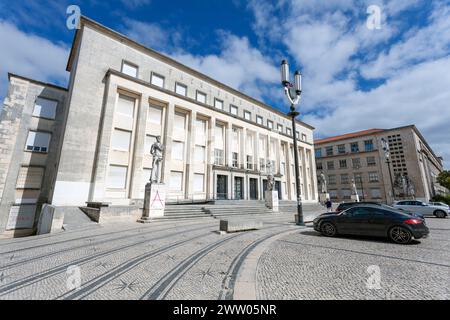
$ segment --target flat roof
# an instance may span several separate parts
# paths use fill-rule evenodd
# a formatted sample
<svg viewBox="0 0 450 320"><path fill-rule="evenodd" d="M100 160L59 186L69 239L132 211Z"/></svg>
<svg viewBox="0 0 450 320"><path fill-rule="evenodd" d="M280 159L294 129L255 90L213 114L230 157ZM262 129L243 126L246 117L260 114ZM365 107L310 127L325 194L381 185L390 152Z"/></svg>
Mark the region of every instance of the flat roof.
<svg viewBox="0 0 450 320"><path fill-rule="evenodd" d="M331 142L348 139L360 137L377 133L385 131L385 129L366 129L368 130L364 130L356 132L339 135L326 138L315 140L314 141L315 144L322 144L326 143Z"/></svg>
<svg viewBox="0 0 450 320"><path fill-rule="evenodd" d="M277 114L289 120L291 119L286 114L275 108L265 103L245 94L240 91L218 81L165 55L159 52L145 46L116 31L109 28L83 15L80 19L80 28L76 31L72 45L68 61L66 70L70 72L71 70L73 60L76 52L75 48L78 44L80 39L81 33L80 31L82 26L87 25L105 33L141 50L148 54L153 56L166 63L173 66L213 84L221 89L226 90L240 97ZM314 127L302 121L296 119L296 123L304 126L314 131Z"/></svg>
<svg viewBox="0 0 450 320"><path fill-rule="evenodd" d="M15 77L20 79L28 81L41 85L54 88L55 89L66 91L68 91L68 89L64 87L49 83L33 79L23 76L19 75L9 72L8 75L9 82L11 77Z"/></svg>

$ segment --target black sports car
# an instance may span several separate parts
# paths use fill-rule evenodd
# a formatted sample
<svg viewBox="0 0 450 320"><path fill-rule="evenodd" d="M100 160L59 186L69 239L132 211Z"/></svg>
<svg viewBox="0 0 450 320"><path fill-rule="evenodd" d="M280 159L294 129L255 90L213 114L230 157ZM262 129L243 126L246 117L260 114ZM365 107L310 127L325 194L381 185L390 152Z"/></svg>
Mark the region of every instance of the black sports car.
<svg viewBox="0 0 450 320"><path fill-rule="evenodd" d="M314 229L326 236L331 237L339 234L346 235L362 235L382 237L386 237L399 244L408 244L413 238L418 239L428 237L429 230L425 223L425 220L387 206L382 206L371 204L364 205L357 205L350 208L339 213L328 213L318 216L314 221Z"/></svg>

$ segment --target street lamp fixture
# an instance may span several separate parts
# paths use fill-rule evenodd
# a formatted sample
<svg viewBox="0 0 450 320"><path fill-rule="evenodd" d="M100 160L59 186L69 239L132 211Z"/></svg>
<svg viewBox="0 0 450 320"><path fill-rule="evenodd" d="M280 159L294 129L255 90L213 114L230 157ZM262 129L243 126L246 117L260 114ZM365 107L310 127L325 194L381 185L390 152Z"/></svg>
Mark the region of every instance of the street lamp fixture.
<svg viewBox="0 0 450 320"><path fill-rule="evenodd" d="M298 148L296 132L297 132L295 119L300 113L297 111L295 106L299 104L301 96L302 90L302 77L299 71L294 72L294 83L291 83L290 78L289 69L289 65L287 61L283 60L281 64L281 82L284 88L285 94L288 99L290 103L290 111L288 114L292 120L292 132L294 151L295 173L296 184L297 206L297 225L304 226L304 222L302 204L301 189L300 178L299 165Z"/></svg>
<svg viewBox="0 0 450 320"><path fill-rule="evenodd" d="M392 202L396 201L395 200L395 195L394 186L390 162L391 164L390 157L390 148L388 143L386 139L384 138L381 139L382 145L382 146L385 156L386 163L388 167L389 174L391 187L392 198Z"/></svg>

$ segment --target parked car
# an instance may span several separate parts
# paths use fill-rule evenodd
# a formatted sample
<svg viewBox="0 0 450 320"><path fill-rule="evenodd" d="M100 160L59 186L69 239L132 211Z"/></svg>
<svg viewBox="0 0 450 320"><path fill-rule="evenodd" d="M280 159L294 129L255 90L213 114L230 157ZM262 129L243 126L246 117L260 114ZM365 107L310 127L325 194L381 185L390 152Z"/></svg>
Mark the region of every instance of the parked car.
<svg viewBox="0 0 450 320"><path fill-rule="evenodd" d="M423 214L425 216L435 216L439 218L444 218L450 214L450 209L441 206L431 205L425 203L421 201L413 200L404 200L400 201L397 201L394 205L395 208L407 211L409 211Z"/></svg>
<svg viewBox="0 0 450 320"><path fill-rule="evenodd" d="M376 202L346 202L344 203L340 203L336 210L336 213L343 211L351 207L359 205L363 205L367 204L380 206L381 207L385 207L388 209L395 209L394 207L384 204ZM423 219L425 217L420 213L419 213L412 211L403 210L404 212L413 216L418 217Z"/></svg>
<svg viewBox="0 0 450 320"><path fill-rule="evenodd" d="M328 237L332 237L338 235L362 235L388 238L396 243L403 244L409 243L413 238L418 239L428 237L429 230L425 223L425 220L417 217L413 217L400 210L393 208L389 208L378 205L368 204L354 206L337 214L326 213L317 217L313 222L315 230Z"/></svg>

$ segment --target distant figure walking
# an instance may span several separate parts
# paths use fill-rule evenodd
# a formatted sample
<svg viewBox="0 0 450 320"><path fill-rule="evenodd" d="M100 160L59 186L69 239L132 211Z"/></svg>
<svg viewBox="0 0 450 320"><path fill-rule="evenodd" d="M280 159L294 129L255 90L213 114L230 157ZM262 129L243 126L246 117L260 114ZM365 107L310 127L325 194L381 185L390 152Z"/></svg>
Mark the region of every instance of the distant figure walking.
<svg viewBox="0 0 450 320"><path fill-rule="evenodd" d="M327 212L331 212L332 210L332 201L331 203L330 199L327 199L325 203L327 210Z"/></svg>

